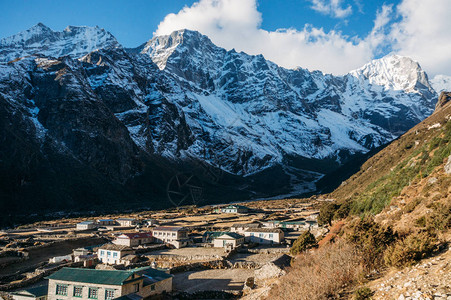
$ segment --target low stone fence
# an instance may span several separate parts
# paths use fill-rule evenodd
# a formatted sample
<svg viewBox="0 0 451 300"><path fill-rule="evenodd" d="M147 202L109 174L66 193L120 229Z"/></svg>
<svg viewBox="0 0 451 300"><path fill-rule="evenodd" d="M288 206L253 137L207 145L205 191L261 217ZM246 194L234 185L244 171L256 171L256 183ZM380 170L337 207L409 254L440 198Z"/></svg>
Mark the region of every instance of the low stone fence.
<svg viewBox="0 0 451 300"><path fill-rule="evenodd" d="M231 263L225 260L220 259L222 260L216 260L203 262L199 262L187 264L170 268L170 274L173 274L177 273L190 271L195 270L219 269L224 269L232 267Z"/></svg>

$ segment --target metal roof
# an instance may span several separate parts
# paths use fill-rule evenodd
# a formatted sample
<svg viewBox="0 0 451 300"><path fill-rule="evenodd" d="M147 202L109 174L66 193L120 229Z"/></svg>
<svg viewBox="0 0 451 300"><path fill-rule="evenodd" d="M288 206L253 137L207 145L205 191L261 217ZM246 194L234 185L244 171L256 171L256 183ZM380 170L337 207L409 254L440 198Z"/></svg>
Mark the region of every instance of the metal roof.
<svg viewBox="0 0 451 300"><path fill-rule="evenodd" d="M33 296L36 298L43 297L41 296L46 296L48 293L48 285L44 285L36 287L35 287L12 292L12 294L26 296L31 295L29 296Z"/></svg>
<svg viewBox="0 0 451 300"><path fill-rule="evenodd" d="M97 270L93 269L71 268L63 268L47 277L45 278L52 280L57 280L73 282L88 283L108 285L122 285L134 274L141 276L150 277L158 281L160 281L172 277L172 276L162 271L154 269L150 267L144 267L131 270Z"/></svg>

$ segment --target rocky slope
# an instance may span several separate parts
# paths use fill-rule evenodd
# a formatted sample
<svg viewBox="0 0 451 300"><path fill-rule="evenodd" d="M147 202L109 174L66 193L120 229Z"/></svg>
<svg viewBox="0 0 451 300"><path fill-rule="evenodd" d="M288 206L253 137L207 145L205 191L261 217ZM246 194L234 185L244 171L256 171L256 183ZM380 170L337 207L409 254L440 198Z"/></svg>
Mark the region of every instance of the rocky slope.
<svg viewBox="0 0 451 300"><path fill-rule="evenodd" d="M99 28L69 26L62 32L55 32L41 23L26 31L0 41L0 71L2 130L1 162L2 178L8 178L0 190L5 199L16 199L18 204L33 194L50 208L56 198L64 199L62 207L72 207L81 199L105 198L104 194L119 193L114 199L129 198L141 201L152 198L155 203L163 203L174 176L197 177L197 184L176 187L185 191L179 193L193 197L193 188L210 193L206 200L227 201L252 197L264 197L280 194L298 194L314 191L316 180L356 155L389 142L428 116L433 111L437 96L428 81L427 76L417 63L406 57L393 56L374 61L344 76L334 76L302 69L290 70L279 67L262 56L253 56L219 48L201 33L185 30L177 31L168 36L155 37L136 49L124 49L111 34ZM86 187L81 194L76 192L80 184ZM95 196L85 196L94 190Z"/></svg>

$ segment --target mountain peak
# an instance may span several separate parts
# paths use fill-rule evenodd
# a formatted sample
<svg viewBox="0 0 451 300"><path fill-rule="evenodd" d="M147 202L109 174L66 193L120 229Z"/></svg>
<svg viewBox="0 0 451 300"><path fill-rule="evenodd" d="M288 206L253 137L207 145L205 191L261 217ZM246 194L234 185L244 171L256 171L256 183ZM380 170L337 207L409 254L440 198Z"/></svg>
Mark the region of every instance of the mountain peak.
<svg viewBox="0 0 451 300"><path fill-rule="evenodd" d="M187 29L180 29L182 30L177 30L168 35L155 36L145 44L142 47L141 53L148 54L161 70L165 68L168 58L182 45L187 48L192 49L200 49L200 47L216 47L208 37L200 33L200 32Z"/></svg>
<svg viewBox="0 0 451 300"><path fill-rule="evenodd" d="M87 54L97 49L104 48L118 47L120 45L112 34L105 30L97 26L93 27L83 26L69 26L61 32L55 31L41 23L38 23L30 28L17 34L0 40L0 50L1 56L0 61L7 62L19 57L37 54L41 54L51 57L59 57L67 55L78 58Z"/></svg>
<svg viewBox="0 0 451 300"><path fill-rule="evenodd" d="M404 90L408 92L413 92L416 88L421 87L426 89L433 93L433 89L429 82L426 74L418 63L409 57L397 55L390 55L377 59L373 60L359 69L351 71L350 74L355 77L368 79L371 84L383 86L387 89L396 90Z"/></svg>

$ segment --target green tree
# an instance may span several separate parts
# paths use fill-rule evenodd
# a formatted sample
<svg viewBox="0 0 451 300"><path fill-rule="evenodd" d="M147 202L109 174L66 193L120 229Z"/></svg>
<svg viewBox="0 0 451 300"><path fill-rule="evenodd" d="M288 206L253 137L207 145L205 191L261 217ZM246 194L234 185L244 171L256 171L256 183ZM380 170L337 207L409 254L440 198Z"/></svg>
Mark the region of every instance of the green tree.
<svg viewBox="0 0 451 300"><path fill-rule="evenodd" d="M318 245L316 240L313 234L309 231L305 231L304 233L300 235L294 243L290 250L291 255L296 255L302 252L312 248L316 248Z"/></svg>
<svg viewBox="0 0 451 300"><path fill-rule="evenodd" d="M319 225L332 225L332 220L336 211L339 207L340 206L332 202L330 202L322 205L317 219Z"/></svg>

